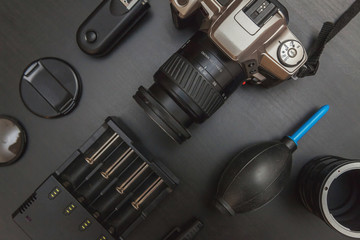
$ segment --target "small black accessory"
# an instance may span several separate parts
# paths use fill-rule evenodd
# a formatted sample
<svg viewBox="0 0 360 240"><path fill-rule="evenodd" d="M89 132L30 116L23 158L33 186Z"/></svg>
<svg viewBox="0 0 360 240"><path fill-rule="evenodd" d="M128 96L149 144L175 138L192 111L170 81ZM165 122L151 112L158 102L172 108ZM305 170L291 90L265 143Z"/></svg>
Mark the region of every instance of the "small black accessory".
<svg viewBox="0 0 360 240"><path fill-rule="evenodd" d="M200 220L195 218L190 222L187 224L182 228L177 227L174 229L167 235L162 239L164 240L190 240L194 239L203 227L204 225Z"/></svg>
<svg viewBox="0 0 360 240"><path fill-rule="evenodd" d="M286 136L280 141L273 141L256 144L245 149L235 156L223 172L218 185L216 197L216 206L221 212L233 215L250 211L260 208L275 198L283 189L289 180L292 166L292 154L297 148L298 142L327 112L330 106L326 105L321 108L301 127L291 136Z"/></svg>
<svg viewBox="0 0 360 240"><path fill-rule="evenodd" d="M301 171L298 180L299 193L302 202L307 209L312 213L318 216L332 228L344 235L355 238L360 238L360 227L359 223L360 215L360 161L356 160L346 159L334 156L324 156L313 160L307 163Z"/></svg>
<svg viewBox="0 0 360 240"><path fill-rule="evenodd" d="M151 212L178 185L178 179L159 162L154 159L145 149L133 140L134 138L123 124L117 118L108 118L104 124L78 149L70 156L68 160L49 177L30 197L13 215L14 220L31 239L42 240L62 240L66 239L87 240L91 239L98 240L106 240L125 239Z"/></svg>
<svg viewBox="0 0 360 240"><path fill-rule="evenodd" d="M33 113L44 118L53 118L63 116L69 113L77 104L79 100L81 92L81 85L80 80L76 72L69 64L62 60L54 58L43 58L31 63L29 67L27 67L23 74L20 84L20 92L22 100L26 107Z"/></svg>
<svg viewBox="0 0 360 240"><path fill-rule="evenodd" d="M88 18L82 24L79 28L77 34L77 41L80 48L87 54L99 56L107 54L121 39L145 14L150 7L148 0L104 0Z"/></svg>
<svg viewBox="0 0 360 240"><path fill-rule="evenodd" d="M20 158L23 153L25 149L26 142L27 140L25 131L19 122L15 119L9 116L4 115L0 115L0 167L5 166L12 164Z"/></svg>

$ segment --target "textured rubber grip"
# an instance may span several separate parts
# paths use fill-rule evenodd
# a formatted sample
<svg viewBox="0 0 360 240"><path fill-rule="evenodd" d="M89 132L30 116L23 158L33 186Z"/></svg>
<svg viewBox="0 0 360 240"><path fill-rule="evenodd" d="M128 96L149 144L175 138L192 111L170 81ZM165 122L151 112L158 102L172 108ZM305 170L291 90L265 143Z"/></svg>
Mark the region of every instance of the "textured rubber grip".
<svg viewBox="0 0 360 240"><path fill-rule="evenodd" d="M179 54L175 53L159 70L168 77L181 89L189 96L208 117L212 115L225 101L221 95L211 84L200 72L197 68L186 59Z"/></svg>

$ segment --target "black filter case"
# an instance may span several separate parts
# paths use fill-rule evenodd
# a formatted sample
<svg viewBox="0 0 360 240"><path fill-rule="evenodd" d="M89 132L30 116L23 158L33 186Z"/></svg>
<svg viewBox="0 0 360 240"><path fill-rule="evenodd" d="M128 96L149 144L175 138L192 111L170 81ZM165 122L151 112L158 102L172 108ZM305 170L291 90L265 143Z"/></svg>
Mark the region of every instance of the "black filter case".
<svg viewBox="0 0 360 240"><path fill-rule="evenodd" d="M109 117L102 126L51 175L40 186L14 213L12 217L15 222L32 240L61 240L65 239L72 240L106 240L125 239L150 213L178 184L178 179L162 164L154 159L144 148L133 141L134 137L119 119ZM122 191L125 187L129 191Z"/></svg>

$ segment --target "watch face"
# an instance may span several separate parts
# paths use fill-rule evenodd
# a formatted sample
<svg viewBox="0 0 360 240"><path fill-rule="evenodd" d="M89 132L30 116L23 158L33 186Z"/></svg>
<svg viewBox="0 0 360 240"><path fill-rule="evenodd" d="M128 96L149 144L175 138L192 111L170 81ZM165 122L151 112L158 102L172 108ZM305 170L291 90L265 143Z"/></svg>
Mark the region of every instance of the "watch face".
<svg viewBox="0 0 360 240"><path fill-rule="evenodd" d="M24 150L26 141L26 137L25 132L18 122L14 119L10 117L6 116L0 115L0 166L8 165L14 163L22 154Z"/></svg>

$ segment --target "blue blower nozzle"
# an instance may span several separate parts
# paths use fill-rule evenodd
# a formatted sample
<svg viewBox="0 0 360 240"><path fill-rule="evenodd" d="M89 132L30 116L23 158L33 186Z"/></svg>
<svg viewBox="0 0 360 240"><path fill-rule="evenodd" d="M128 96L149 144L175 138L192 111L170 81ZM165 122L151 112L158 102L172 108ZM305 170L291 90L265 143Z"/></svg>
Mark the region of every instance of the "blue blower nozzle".
<svg viewBox="0 0 360 240"><path fill-rule="evenodd" d="M299 140L318 122L328 111L330 107L328 106L330 105L326 105L322 107L303 125L291 136L288 137L297 145Z"/></svg>

